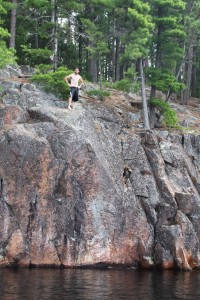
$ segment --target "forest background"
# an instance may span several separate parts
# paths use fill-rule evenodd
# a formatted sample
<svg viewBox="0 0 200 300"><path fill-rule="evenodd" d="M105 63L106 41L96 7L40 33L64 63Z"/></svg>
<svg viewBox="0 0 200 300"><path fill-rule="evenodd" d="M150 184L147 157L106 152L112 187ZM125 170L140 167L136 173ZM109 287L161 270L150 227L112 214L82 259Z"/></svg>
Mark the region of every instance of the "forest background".
<svg viewBox="0 0 200 300"><path fill-rule="evenodd" d="M30 65L38 68L39 72L43 74L54 71L64 66L69 70L78 66L83 77L93 82L97 82L108 86L112 84L123 90L135 92L140 85L141 71L140 67L144 68L146 80L151 87L150 99L155 99L156 89L166 94L166 102L172 93L176 93L179 97L182 104L187 104L189 96L200 97L200 0L151 0L147 1L141 0L67 0L28 0L22 1L18 0L6 1L0 0L0 67L15 61L20 65Z"/></svg>

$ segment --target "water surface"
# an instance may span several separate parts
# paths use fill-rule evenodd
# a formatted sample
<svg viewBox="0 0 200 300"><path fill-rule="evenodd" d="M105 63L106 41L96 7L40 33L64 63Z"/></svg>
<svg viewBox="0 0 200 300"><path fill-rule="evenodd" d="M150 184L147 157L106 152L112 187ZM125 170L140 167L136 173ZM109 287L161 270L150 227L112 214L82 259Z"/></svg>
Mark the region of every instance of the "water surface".
<svg viewBox="0 0 200 300"><path fill-rule="evenodd" d="M63 299L86 300L90 299L101 300L107 299L112 300L124 299L125 300L159 300L166 299L170 300L181 299L188 299L195 300L200 299L200 271L186 272L158 271L119 270L100 270L54 269L0 269L0 300L61 300Z"/></svg>

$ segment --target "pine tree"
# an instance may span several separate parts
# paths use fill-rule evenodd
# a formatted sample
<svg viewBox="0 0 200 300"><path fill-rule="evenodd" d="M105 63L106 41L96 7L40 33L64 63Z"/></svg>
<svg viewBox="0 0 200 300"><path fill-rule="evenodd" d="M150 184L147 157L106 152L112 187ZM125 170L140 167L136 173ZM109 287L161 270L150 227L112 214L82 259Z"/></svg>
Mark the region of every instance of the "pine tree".
<svg viewBox="0 0 200 300"><path fill-rule="evenodd" d="M6 41L5 41L10 35L8 31L1 26L0 27L0 68L4 67L6 64L13 63L14 61L14 52L11 50L13 49L8 49L6 45ZM2 16L6 14L7 12L6 8L8 7L6 2L0 0L0 24L2 24L3 23Z"/></svg>
<svg viewBox="0 0 200 300"><path fill-rule="evenodd" d="M194 61L195 48L197 49L200 36L200 18L199 20L200 12L200 0L195 0L193 1L189 1L187 4L187 14L185 18L185 22L186 40L185 44L186 52L185 59L186 57L185 64L185 80L186 88L183 94L182 103L183 104L187 104L190 94L192 78L192 74Z"/></svg>
<svg viewBox="0 0 200 300"><path fill-rule="evenodd" d="M183 55L182 42L184 40L185 34L183 26L183 12L185 8L185 2L181 0L151 0L151 5L152 9L151 13L153 16L153 20L155 24L155 28L153 34L151 49L151 63L155 68L162 70L161 73L167 72L168 75L169 71L172 75L175 75L177 66L180 64L181 59ZM152 85L151 90L151 98L155 98L156 86Z"/></svg>
<svg viewBox="0 0 200 300"><path fill-rule="evenodd" d="M103 34L103 32L100 28L99 24L94 23L88 19L82 19L82 24L84 25L86 34L87 34L89 42L89 44L87 48L89 52L91 55L91 59L96 59L96 61L99 67L99 78L100 88L102 88L102 73L103 71L102 66L104 57L109 51L105 34Z"/></svg>

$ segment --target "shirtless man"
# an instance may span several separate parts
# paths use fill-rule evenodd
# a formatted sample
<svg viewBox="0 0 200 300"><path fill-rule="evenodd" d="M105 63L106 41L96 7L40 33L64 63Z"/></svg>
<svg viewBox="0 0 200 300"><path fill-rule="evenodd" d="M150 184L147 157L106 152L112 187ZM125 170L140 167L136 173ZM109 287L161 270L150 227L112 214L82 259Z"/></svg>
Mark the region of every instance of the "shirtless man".
<svg viewBox="0 0 200 300"><path fill-rule="evenodd" d="M68 109L74 108L75 107L74 103L71 108L72 101L77 102L78 100L79 94L79 90L82 86L83 84L83 80L81 76L79 74L79 69L77 68L75 68L74 73L67 76L64 79L69 86L70 88L70 97L68 103Z"/></svg>

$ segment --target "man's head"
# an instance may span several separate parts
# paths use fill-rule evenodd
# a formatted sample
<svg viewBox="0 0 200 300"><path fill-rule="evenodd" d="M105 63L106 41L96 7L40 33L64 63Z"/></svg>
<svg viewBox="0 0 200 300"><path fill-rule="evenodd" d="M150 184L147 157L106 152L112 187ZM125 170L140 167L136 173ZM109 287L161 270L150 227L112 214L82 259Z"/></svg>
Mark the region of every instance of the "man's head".
<svg viewBox="0 0 200 300"><path fill-rule="evenodd" d="M79 68L77 66L74 70L75 75L76 74L79 74Z"/></svg>

